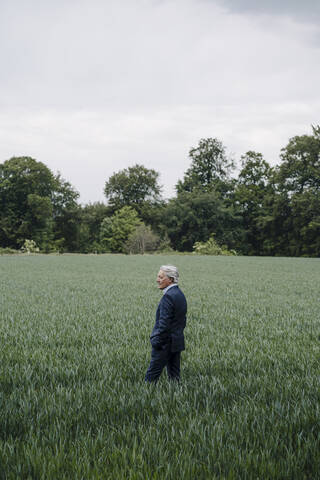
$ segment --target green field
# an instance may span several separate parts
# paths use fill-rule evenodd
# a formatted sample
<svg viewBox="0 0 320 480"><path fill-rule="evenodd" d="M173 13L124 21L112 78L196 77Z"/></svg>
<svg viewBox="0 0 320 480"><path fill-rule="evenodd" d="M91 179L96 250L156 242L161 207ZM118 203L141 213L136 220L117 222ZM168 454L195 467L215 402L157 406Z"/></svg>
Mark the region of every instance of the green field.
<svg viewBox="0 0 320 480"><path fill-rule="evenodd" d="M319 319L320 261L316 259L175 256L63 255L59 256L0 256L0 403L0 479L120 479L315 479L320 478L320 324ZM180 385L169 385L164 371L157 386L144 385L144 377L150 354L149 337L161 292L157 290L155 279L159 266L164 263L174 263L179 267L182 289L186 295L189 307L186 334L187 349L182 355L182 380Z"/></svg>

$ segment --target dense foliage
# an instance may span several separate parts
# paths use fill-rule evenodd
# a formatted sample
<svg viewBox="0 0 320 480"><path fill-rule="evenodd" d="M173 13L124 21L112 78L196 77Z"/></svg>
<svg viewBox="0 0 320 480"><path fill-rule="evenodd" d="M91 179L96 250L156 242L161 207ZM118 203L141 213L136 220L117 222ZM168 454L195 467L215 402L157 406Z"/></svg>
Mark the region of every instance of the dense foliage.
<svg viewBox="0 0 320 480"><path fill-rule="evenodd" d="M14 157L0 165L0 247L21 248L26 239L33 240L41 250L48 251L61 246L71 251L76 248L77 225L79 218L77 200L79 196L72 186L58 175L54 175L43 163L29 157Z"/></svg>
<svg viewBox="0 0 320 480"><path fill-rule="evenodd" d="M29 479L61 480L126 479L168 480L223 479L317 479L320 471L320 393L319 294L320 272L319 259L181 256L63 255L45 256L2 256L0 264L1 407L0 412L0 478L4 480ZM180 385L169 385L164 372L157 388L148 388L143 382L150 355L149 336L160 294L154 281L160 264L177 264L181 275L181 285L189 304L186 338L186 350L182 355L182 380Z"/></svg>
<svg viewBox="0 0 320 480"><path fill-rule="evenodd" d="M0 248L21 249L26 240L33 240L42 252L58 251L79 252L143 252L166 248L178 251L193 251L195 243L206 243L213 234L218 246L247 255L298 256L320 256L320 126L312 127L312 134L293 137L281 151L279 164L271 167L260 152L249 151L242 155L240 167L236 176L234 159L228 157L225 146L216 138L201 139L198 146L189 150L190 166L176 186L176 196L166 201L160 197L159 173L140 164L116 172L106 181L104 190L108 204L98 203L81 206L77 203L79 195L60 175L54 175L44 164L29 157L15 157L0 164Z"/></svg>

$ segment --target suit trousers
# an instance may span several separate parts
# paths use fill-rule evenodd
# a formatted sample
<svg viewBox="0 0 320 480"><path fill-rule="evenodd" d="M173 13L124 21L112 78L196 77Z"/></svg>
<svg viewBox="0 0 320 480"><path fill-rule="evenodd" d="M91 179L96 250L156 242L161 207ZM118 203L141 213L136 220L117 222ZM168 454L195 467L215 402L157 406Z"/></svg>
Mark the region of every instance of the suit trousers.
<svg viewBox="0 0 320 480"><path fill-rule="evenodd" d="M180 358L181 352L171 352L170 344L168 344L159 349L152 348L150 364L145 376L145 382L157 382L161 374L164 367L166 366L169 380L174 380L179 381L180 377Z"/></svg>

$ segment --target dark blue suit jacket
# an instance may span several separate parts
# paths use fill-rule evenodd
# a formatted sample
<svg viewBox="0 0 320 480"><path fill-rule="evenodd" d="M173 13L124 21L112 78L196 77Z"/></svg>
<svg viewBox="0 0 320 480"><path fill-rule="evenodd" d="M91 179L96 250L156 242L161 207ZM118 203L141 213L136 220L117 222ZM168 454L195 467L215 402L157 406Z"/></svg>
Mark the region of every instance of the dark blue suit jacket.
<svg viewBox="0 0 320 480"><path fill-rule="evenodd" d="M171 352L178 352L185 349L184 335L183 331L186 325L187 302L183 293L177 285L170 288L163 296L158 306L156 314L156 319L154 327L150 337L151 345L156 349L160 350L170 343Z"/></svg>

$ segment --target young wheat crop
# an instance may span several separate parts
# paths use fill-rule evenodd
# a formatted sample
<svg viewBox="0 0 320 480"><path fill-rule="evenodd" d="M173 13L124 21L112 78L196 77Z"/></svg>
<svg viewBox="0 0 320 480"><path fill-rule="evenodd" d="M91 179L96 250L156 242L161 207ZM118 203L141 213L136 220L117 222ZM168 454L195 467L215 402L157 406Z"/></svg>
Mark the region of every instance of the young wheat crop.
<svg viewBox="0 0 320 480"><path fill-rule="evenodd" d="M0 365L0 479L66 479L303 479L320 478L320 348L319 303L320 261L316 259L176 256L56 255L0 256ZM157 386L144 385L144 376L150 356L149 334L153 325L156 307L161 294L156 287L155 279L159 266L165 263L175 263L180 271L182 288L188 300L188 317L186 331L186 350L182 355L182 382L178 385L169 385L164 371Z"/></svg>

